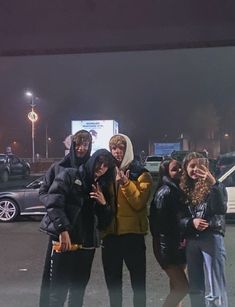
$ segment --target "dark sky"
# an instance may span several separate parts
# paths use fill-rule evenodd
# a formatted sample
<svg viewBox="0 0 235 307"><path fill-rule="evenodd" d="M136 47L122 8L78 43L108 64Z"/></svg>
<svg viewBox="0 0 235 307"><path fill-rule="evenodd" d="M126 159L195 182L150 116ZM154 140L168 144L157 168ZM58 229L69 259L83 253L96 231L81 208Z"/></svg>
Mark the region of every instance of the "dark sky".
<svg viewBox="0 0 235 307"><path fill-rule="evenodd" d="M50 154L54 156L62 156L64 148L62 142L70 132L71 126L71 120L94 119L114 119L119 122L119 131L128 134L133 141L136 151L148 149L148 140L152 138L161 139L165 134L172 140L177 139L181 133L187 132L188 126L187 118L195 104L201 105L203 112L203 104L212 103L219 109L228 108L235 100L235 47L230 47L218 48L174 50L136 52L108 53L54 56L10 57L0 57L0 151L4 151L6 146L10 144L15 140L19 146L17 150L24 156L31 156L31 124L27 118L27 114L30 110L29 100L24 96L24 89L30 89L39 97L36 108L39 118L36 126L35 151L45 155L45 128L48 123L48 134L52 139L50 146Z"/></svg>

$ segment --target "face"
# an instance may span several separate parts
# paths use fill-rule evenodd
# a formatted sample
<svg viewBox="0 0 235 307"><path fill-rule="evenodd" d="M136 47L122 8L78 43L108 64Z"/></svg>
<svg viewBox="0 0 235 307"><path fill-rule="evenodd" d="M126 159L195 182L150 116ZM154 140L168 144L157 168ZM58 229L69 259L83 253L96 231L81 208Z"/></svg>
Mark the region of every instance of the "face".
<svg viewBox="0 0 235 307"><path fill-rule="evenodd" d="M189 177L194 180L198 179L197 171L199 166L198 160L199 159L195 158L191 160L190 161L187 166L186 170Z"/></svg>
<svg viewBox="0 0 235 307"><path fill-rule="evenodd" d="M174 160L170 162L169 167L169 177L174 180L178 180L180 178L181 174L181 165L175 160Z"/></svg>
<svg viewBox="0 0 235 307"><path fill-rule="evenodd" d="M76 152L76 156L79 158L81 158L85 156L88 151L89 147L89 142L83 142L79 144L76 144L75 148Z"/></svg>
<svg viewBox="0 0 235 307"><path fill-rule="evenodd" d="M98 162L95 167L94 176L95 178L99 178L100 177L106 173L108 169L108 165L104 163L101 163L101 164Z"/></svg>
<svg viewBox="0 0 235 307"><path fill-rule="evenodd" d="M123 158L124 158L125 150L125 146L123 145L117 145L119 146L114 146L111 148L111 152L113 156L118 162L122 162Z"/></svg>

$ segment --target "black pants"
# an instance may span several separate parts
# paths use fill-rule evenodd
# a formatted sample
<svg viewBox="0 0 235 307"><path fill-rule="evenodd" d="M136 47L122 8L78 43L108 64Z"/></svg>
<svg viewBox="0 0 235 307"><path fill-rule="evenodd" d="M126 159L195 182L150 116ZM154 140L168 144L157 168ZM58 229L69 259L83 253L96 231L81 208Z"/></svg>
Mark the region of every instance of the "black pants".
<svg viewBox="0 0 235 307"><path fill-rule="evenodd" d="M122 307L122 276L123 262L124 260L130 274L131 282L134 295L133 300L134 307L146 307L146 250L144 236L139 234L128 234L124 235L109 235L103 240L102 257L105 278L109 293L111 307Z"/></svg>
<svg viewBox="0 0 235 307"><path fill-rule="evenodd" d="M51 261L52 245L52 238L49 238L48 246L47 248L44 266L42 278L40 293L39 306L40 307L48 307L49 305L49 297L50 279L50 265Z"/></svg>
<svg viewBox="0 0 235 307"><path fill-rule="evenodd" d="M42 302L40 306L47 307L45 306L54 307L63 307L68 294L68 307L82 307L83 303L83 299L86 287L90 277L91 269L95 251L95 249L88 250L84 249L80 249L79 251L60 253L52 252L50 259L49 283L44 291L44 304L43 306L43 298L41 293L41 298L40 302ZM45 283L46 277L44 281Z"/></svg>

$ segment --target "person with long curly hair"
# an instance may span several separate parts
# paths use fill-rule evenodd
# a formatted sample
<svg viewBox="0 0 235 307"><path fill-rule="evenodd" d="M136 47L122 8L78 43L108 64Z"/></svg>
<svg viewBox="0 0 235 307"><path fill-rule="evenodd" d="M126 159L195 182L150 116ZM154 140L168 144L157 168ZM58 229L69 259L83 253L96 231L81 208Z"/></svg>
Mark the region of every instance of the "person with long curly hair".
<svg viewBox="0 0 235 307"><path fill-rule="evenodd" d="M190 152L185 158L183 162L183 173L181 179L180 187L184 193L184 205L181 213L180 224L184 232L186 240L186 253L191 303L192 307L219 306L224 307L228 307L225 274L225 267L226 253L224 244L225 224L225 215L227 208L227 196L225 188L222 183L218 182L210 172L208 159L204 158L201 154L194 152Z"/></svg>

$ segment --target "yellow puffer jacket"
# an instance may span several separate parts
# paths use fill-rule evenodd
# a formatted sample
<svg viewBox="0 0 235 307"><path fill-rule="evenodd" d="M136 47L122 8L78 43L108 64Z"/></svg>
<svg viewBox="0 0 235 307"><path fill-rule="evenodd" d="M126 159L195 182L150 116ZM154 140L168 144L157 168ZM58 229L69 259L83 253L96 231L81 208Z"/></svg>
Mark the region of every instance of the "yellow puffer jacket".
<svg viewBox="0 0 235 307"><path fill-rule="evenodd" d="M117 198L117 203L116 214L111 224L105 232L104 236L109 234L113 234L120 235L129 233L146 234L148 230L147 205L147 203L151 194L151 190L153 182L151 176L148 172L144 172L135 180L129 180L125 185L118 187Z"/></svg>

